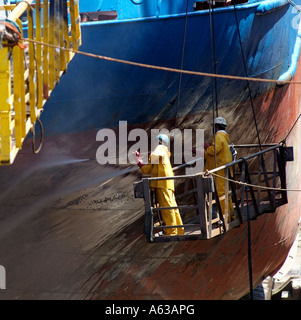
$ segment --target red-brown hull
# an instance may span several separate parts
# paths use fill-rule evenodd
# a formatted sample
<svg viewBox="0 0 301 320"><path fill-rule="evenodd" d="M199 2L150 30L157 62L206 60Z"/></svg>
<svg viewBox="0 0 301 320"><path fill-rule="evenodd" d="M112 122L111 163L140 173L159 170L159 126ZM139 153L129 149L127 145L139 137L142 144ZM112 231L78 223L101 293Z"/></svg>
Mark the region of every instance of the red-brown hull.
<svg viewBox="0 0 301 320"><path fill-rule="evenodd" d="M249 291L248 247L248 232L246 223L237 228L231 230L223 236L209 240L150 244L146 242L145 236L141 234L143 219L140 219L115 236L110 239L97 249L101 260L100 266L91 280L86 283L92 299L239 299ZM288 204L278 208L275 213L266 213L251 222L251 246L253 287L257 286L265 277L276 272L284 261L300 227L301 207L301 200L300 193L296 191L288 191ZM255 109L261 137L263 142L279 142L286 137L300 113L300 87L296 85L275 88L273 92L255 99ZM221 111L225 116L232 121L230 132L231 140L236 143L256 143L256 137L250 104L246 103ZM300 155L299 138L301 134L301 124L297 123L290 134L286 142L294 147L294 162L287 164L287 189L301 189L299 167ZM300 79L298 74L295 79ZM184 120L189 123L188 119Z"/></svg>

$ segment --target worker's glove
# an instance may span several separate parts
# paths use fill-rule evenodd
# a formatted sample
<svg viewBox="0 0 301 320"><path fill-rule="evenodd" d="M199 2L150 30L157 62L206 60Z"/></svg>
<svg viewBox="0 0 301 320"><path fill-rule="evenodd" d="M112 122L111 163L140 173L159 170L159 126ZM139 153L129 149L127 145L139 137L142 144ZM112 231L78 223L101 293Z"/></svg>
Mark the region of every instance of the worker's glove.
<svg viewBox="0 0 301 320"><path fill-rule="evenodd" d="M139 167L140 169L143 165L144 166L143 160L142 160L140 156L140 152L136 151L136 160L137 164Z"/></svg>
<svg viewBox="0 0 301 320"><path fill-rule="evenodd" d="M209 146L210 148L210 144L206 142L204 143L204 147L205 151Z"/></svg>

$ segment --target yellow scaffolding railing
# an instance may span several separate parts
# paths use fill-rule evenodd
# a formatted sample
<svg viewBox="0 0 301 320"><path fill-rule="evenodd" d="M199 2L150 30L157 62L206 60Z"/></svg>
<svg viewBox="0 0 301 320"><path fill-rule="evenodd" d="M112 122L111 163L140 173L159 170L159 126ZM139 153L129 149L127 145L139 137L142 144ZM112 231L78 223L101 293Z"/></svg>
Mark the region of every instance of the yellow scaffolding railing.
<svg viewBox="0 0 301 320"><path fill-rule="evenodd" d="M77 51L81 44L81 36L79 12L79 0L43 0L26 0L14 5L6 5L0 6L0 10L5 10L8 18L0 22L2 33L0 40L0 164L12 164L26 136L30 130L34 130L35 123L38 121L44 105L61 76L66 70L67 66L74 54L70 51L55 49L52 45ZM23 27L20 17L28 21L27 28ZM4 31L7 37L3 36ZM23 40L24 36L28 41Z"/></svg>

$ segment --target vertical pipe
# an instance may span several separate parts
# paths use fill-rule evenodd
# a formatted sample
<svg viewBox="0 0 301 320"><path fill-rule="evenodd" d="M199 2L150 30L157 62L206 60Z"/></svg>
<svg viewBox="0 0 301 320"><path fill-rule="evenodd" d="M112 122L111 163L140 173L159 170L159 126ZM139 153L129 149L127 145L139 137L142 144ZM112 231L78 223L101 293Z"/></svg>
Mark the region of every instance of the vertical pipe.
<svg viewBox="0 0 301 320"><path fill-rule="evenodd" d="M64 42L64 5L63 0L59 0L59 44L61 48L64 47L65 47ZM60 50L60 71L65 71L67 66L66 65L66 56L65 51L61 50Z"/></svg>
<svg viewBox="0 0 301 320"><path fill-rule="evenodd" d="M19 59L19 70L20 84L19 82L20 87L18 89L20 90L19 95L20 93L20 97L21 117L22 120L21 125L21 130L22 138L24 139L26 135L26 121L27 117L26 112L26 107L25 94L26 96L25 80L24 76L25 72L25 62L24 64L25 56L24 52L22 49L21 51L19 47L16 47L18 53ZM22 23L20 19L15 20L18 24L20 28L22 37L23 37Z"/></svg>
<svg viewBox="0 0 301 320"><path fill-rule="evenodd" d="M54 37L54 45L57 47L61 46L60 45L60 4L59 0L54 0L54 23L53 27ZM56 48L55 50L54 48L54 62L55 84L57 83L60 77L60 49Z"/></svg>
<svg viewBox="0 0 301 320"><path fill-rule="evenodd" d="M225 232L228 231L229 227L228 225L229 207L229 180L228 182L229 174L229 168L226 168L225 171L225 206L224 210L225 220L225 225L226 229Z"/></svg>
<svg viewBox="0 0 301 320"><path fill-rule="evenodd" d="M71 29L72 45L72 49L74 50L78 50L77 39L77 28L76 21L77 17L76 14L75 5L76 1L75 0L71 0L69 1L70 5L70 9L71 23Z"/></svg>
<svg viewBox="0 0 301 320"><path fill-rule="evenodd" d="M248 190L246 185L245 188L247 205L247 215L248 229L247 227L248 233L248 265L249 277L250 295L250 299L253 300L253 288L252 269L252 263L251 238L251 231L250 216L248 198Z"/></svg>
<svg viewBox="0 0 301 320"><path fill-rule="evenodd" d="M29 42L29 83L30 105L30 113L31 121L33 124L36 120L36 92L35 73L35 62L36 58L35 51L35 47L33 42ZM34 39L33 11L31 7L29 7L27 11L28 15L28 38L30 39Z"/></svg>
<svg viewBox="0 0 301 320"><path fill-rule="evenodd" d="M70 49L69 33L68 28L68 13L67 0L63 0L62 2L63 8L63 31L64 47L67 47L65 48ZM70 52L66 51L65 50L65 54L66 64L68 64L70 60Z"/></svg>
<svg viewBox="0 0 301 320"><path fill-rule="evenodd" d="M55 85L55 50L53 47L49 47L48 52L49 50L49 89L52 91ZM49 27L48 31L49 39L49 44L53 45L55 44L54 29L55 18L54 17L54 12L55 8L54 3L55 0L50 0L49 15Z"/></svg>
<svg viewBox="0 0 301 320"><path fill-rule="evenodd" d="M0 148L1 146L0 161L3 163L9 163L10 161L11 134L10 123L11 125L11 109L10 100L11 90L10 83L11 85L10 66L10 61L8 58L8 48L2 48L0 51L0 131L1 143Z"/></svg>
<svg viewBox="0 0 301 320"><path fill-rule="evenodd" d="M203 239L207 239L208 237L208 224L207 217L205 209L205 201L203 183L203 177L199 175L197 177L197 194L198 198L199 214L201 229L201 235Z"/></svg>
<svg viewBox="0 0 301 320"><path fill-rule="evenodd" d="M13 49L13 72L14 82L13 86L14 92L14 100L15 122L15 132L16 146L17 148L21 148L22 144L22 138L23 134L22 126L23 120L24 122L22 115L21 97L22 79L24 83L24 73L25 72L21 73L21 67L23 64L22 53L23 51L17 46L16 45Z"/></svg>
<svg viewBox="0 0 301 320"><path fill-rule="evenodd" d="M49 95L49 50L48 46L43 45L43 95L44 99L48 99ZM49 19L48 15L49 9L48 1L44 0L46 1L43 1L43 42L47 44L48 42L49 44Z"/></svg>
<svg viewBox="0 0 301 320"><path fill-rule="evenodd" d="M143 188L145 204L145 217L144 230L148 242L153 242L153 214L151 206L150 193L149 184L149 180L147 179L143 179Z"/></svg>
<svg viewBox="0 0 301 320"><path fill-rule="evenodd" d="M43 105L43 88L42 67L42 47L41 45L37 43L36 46L36 54L37 74L37 109L41 109ZM37 0L35 1L36 7L35 5L36 23L36 40L40 42L42 41L42 29L41 8L41 0Z"/></svg>

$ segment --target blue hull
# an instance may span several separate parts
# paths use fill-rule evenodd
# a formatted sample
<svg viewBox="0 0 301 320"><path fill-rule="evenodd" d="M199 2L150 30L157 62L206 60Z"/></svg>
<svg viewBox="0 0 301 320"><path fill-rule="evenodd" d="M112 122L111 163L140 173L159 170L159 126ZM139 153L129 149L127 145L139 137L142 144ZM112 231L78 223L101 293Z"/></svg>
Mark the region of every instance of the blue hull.
<svg viewBox="0 0 301 320"><path fill-rule="evenodd" d="M164 119L198 113L212 108L211 78L199 76L183 75L180 96L179 108L177 108L179 81L179 74L168 72L148 69L77 55L69 66L67 73L63 76L46 104L42 119L47 135L83 131L118 125L118 120L125 120L131 123L143 123L158 119ZM149 11L149 17L129 19L81 23L83 43L81 51L153 65L180 69L185 22L185 6L178 9L183 12L169 15ZM237 14L244 52L249 76L270 79L277 79L282 76L287 77L286 73L294 71L294 61L297 62L300 48L299 44L298 27L293 25L297 17L297 11L285 1L267 1L237 5ZM233 6L214 9L215 50L216 54L216 70L218 74L245 76L242 56ZM209 15L207 10L193 12L192 5L194 1L190 1L184 52L183 69L211 73L211 67ZM249 94L245 81L217 79L218 107L226 107L248 99ZM255 82L251 83L252 95L257 96L273 88L275 84ZM86 9L92 9L93 2L87 1L87 5Z"/></svg>

